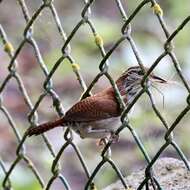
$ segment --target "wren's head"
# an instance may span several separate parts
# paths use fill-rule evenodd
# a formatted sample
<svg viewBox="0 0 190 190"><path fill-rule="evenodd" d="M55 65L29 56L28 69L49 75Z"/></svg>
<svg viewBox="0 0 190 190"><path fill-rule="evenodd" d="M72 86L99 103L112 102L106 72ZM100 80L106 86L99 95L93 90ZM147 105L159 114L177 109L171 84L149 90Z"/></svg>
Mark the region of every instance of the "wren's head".
<svg viewBox="0 0 190 190"><path fill-rule="evenodd" d="M131 67L127 70L117 79L116 83L120 92L121 96L124 98L124 102L126 100L129 104L129 100L141 89L141 82L143 78L144 74L144 73L140 67L138 66L134 66L132 67ZM152 83L156 82L159 83L166 83L167 81L157 76L152 73L153 74L150 74L148 78L149 78L149 82ZM143 68L145 69L145 73L148 69L148 68Z"/></svg>

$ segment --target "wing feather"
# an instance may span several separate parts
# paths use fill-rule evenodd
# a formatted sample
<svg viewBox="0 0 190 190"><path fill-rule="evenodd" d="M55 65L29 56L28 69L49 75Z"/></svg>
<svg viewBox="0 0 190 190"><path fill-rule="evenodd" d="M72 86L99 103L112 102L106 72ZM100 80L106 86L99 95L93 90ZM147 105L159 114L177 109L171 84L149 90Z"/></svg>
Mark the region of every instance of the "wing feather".
<svg viewBox="0 0 190 190"><path fill-rule="evenodd" d="M64 116L64 120L69 121L93 121L98 120L107 119L111 117L116 117L120 115L118 103L113 99L109 99L107 98L103 99L102 97L98 97L92 96L87 98L86 98L77 103L67 111L66 115Z"/></svg>

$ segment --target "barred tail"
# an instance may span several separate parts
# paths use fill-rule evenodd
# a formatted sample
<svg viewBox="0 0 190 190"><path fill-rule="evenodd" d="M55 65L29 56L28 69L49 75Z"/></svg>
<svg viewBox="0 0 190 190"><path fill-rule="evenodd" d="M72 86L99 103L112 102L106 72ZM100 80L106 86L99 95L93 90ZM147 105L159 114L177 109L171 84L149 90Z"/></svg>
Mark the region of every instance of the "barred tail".
<svg viewBox="0 0 190 190"><path fill-rule="evenodd" d="M61 124L62 126L64 122L63 118L59 119L58 119L54 121L44 123L38 126L33 128L29 128L26 132L27 135L30 136L34 135L38 135L47 131L54 128L60 126Z"/></svg>

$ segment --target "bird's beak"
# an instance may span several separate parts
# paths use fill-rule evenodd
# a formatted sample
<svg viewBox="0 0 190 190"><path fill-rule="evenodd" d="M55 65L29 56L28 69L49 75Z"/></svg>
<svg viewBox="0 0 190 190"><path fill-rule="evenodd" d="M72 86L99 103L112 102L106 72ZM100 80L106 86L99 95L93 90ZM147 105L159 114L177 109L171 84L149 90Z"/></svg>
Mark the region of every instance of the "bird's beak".
<svg viewBox="0 0 190 190"><path fill-rule="evenodd" d="M155 75L152 75L151 77L154 82L162 83L166 83L168 82L164 79Z"/></svg>

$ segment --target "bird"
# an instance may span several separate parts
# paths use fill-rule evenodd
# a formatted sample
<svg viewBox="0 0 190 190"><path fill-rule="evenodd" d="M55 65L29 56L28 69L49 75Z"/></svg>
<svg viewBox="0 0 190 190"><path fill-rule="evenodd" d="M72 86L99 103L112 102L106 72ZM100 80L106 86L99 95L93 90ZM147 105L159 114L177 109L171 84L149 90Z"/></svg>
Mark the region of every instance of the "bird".
<svg viewBox="0 0 190 190"><path fill-rule="evenodd" d="M120 107L118 102L116 98L115 92L112 86L111 86L91 96L89 96L81 100L76 103L66 112L64 116L53 121L46 122L34 127L29 128L26 132L27 136L37 135L41 134L51 129L58 127L69 127L77 133L82 138L87 138L102 139L107 138L112 135L117 128L120 121L120 117L123 110ZM115 82L126 106L129 104L142 87L141 86L141 82L146 71L148 71L148 67L144 67L145 73L140 66L131 66L124 72L119 77ZM151 73L148 78L149 83L166 83L167 81L161 77L157 76L153 73Z"/></svg>

